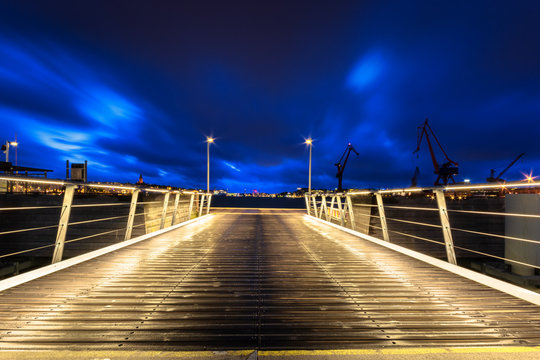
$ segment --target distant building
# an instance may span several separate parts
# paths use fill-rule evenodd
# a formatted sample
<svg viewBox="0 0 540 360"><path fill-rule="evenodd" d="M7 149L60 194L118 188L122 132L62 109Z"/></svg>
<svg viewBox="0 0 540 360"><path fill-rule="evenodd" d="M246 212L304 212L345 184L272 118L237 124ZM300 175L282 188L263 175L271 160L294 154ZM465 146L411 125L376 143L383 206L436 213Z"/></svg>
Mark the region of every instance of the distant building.
<svg viewBox="0 0 540 360"><path fill-rule="evenodd" d="M72 163L71 166L71 170L69 160L66 160L66 180L76 181L87 182L87 160L83 163Z"/></svg>
<svg viewBox="0 0 540 360"><path fill-rule="evenodd" d="M53 170L34 168L22 166L15 166L10 162L6 162L0 161L0 173L4 175L13 175L31 177L40 177L47 178L47 173L53 171ZM0 193L3 193L17 191L16 188L18 187L17 183L12 181L0 180ZM28 183L24 183L24 190L27 191Z"/></svg>
<svg viewBox="0 0 540 360"><path fill-rule="evenodd" d="M20 175L38 177L42 177L47 178L47 173L53 171L53 170L34 168L22 166L15 166L10 162L6 162L0 161L0 172L6 175Z"/></svg>

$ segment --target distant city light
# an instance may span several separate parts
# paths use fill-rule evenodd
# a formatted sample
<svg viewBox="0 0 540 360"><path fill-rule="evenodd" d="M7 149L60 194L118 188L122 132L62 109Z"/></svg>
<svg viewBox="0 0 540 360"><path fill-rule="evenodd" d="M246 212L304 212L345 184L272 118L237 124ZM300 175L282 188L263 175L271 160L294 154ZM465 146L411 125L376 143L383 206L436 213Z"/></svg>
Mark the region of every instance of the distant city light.
<svg viewBox="0 0 540 360"><path fill-rule="evenodd" d="M470 183L470 179L464 179L464 183L468 183L466 184Z"/></svg>
<svg viewBox="0 0 540 360"><path fill-rule="evenodd" d="M535 182L534 180L540 176L533 176L533 171L531 170L529 174L527 174L522 172L522 174L524 177L525 178L521 181L527 181L527 183L531 183Z"/></svg>

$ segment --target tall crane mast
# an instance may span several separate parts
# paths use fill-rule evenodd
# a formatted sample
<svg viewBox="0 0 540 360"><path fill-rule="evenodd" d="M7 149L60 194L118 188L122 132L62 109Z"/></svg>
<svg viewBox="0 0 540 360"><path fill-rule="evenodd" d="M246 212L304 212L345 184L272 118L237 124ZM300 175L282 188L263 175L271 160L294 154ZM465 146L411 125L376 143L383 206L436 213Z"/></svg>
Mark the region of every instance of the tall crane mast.
<svg viewBox="0 0 540 360"><path fill-rule="evenodd" d="M338 192L342 192L343 191L342 184L343 173L349 157L351 151L354 151L358 157L359 154L349 142L343 154L338 163L334 164L337 168L337 172L336 176L338 179Z"/></svg>
<svg viewBox="0 0 540 360"><path fill-rule="evenodd" d="M434 184L435 185L447 185L449 181L455 184L455 181L453 176L458 174L458 163L450 159L428 123L427 117L423 125L418 127L417 148L413 153L417 153L420 149L421 142L424 136L428 145L434 169L434 173L438 176ZM446 161L441 166L437 161L430 139L430 134L436 142L446 159Z"/></svg>

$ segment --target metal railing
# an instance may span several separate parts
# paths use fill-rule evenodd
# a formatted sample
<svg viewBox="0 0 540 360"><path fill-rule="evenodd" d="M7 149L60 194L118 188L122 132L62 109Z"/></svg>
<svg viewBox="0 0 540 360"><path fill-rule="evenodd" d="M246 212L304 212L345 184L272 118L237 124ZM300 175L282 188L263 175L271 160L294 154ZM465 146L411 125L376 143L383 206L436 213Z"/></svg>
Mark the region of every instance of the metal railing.
<svg viewBox="0 0 540 360"><path fill-rule="evenodd" d="M50 251L49 259L52 264L62 261L66 257L65 245L75 243L87 243L72 251L72 255L77 255L82 251L88 251L107 245L166 228L209 213L212 194L190 191L96 183L83 183L37 178L10 176L0 176L0 181L8 184L5 188L12 188L9 183L27 183L56 187L55 195L44 195L4 194L0 206L0 252L0 263L11 257L35 255L44 258L44 252ZM108 198L109 202L102 201L102 197ZM92 239L91 244L82 241Z"/></svg>
<svg viewBox="0 0 540 360"><path fill-rule="evenodd" d="M345 193L305 194L307 214L333 223L431 256L445 259L448 263L469 267L486 273L486 265L491 275L508 274L533 277L540 274L540 182L513 182L502 184L468 184L439 187L353 191ZM525 283L531 285L540 285L540 278Z"/></svg>

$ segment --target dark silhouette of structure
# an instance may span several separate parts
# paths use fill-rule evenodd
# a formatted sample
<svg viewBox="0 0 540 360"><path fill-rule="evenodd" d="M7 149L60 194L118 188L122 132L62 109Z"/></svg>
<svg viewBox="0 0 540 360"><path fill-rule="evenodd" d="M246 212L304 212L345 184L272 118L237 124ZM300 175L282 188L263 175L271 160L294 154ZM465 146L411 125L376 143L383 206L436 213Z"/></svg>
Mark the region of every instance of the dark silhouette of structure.
<svg viewBox="0 0 540 360"><path fill-rule="evenodd" d="M417 153L420 149L421 142L424 136L428 145L434 169L434 173L438 175L434 185L447 185L450 180L455 185L455 181L453 176L458 174L458 163L450 159L428 123L427 117L423 125L418 127L417 142L417 149L412 153ZM446 158L446 162L441 165L437 162L429 136L430 133L433 138Z"/></svg>
<svg viewBox="0 0 540 360"><path fill-rule="evenodd" d="M343 191L342 184L343 173L345 169L349 156L351 151L354 151L358 157L359 154L350 143L349 143L338 163L334 164L337 168L337 172L336 176L338 179L338 192L342 192Z"/></svg>

